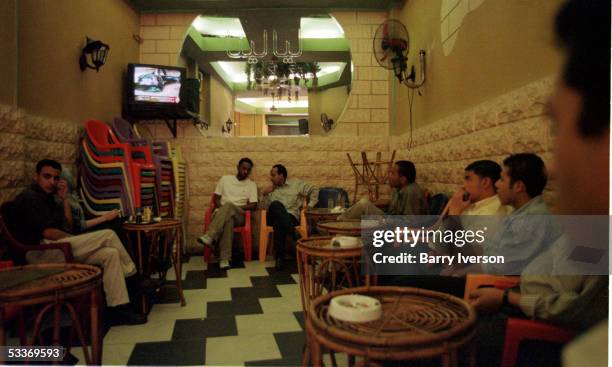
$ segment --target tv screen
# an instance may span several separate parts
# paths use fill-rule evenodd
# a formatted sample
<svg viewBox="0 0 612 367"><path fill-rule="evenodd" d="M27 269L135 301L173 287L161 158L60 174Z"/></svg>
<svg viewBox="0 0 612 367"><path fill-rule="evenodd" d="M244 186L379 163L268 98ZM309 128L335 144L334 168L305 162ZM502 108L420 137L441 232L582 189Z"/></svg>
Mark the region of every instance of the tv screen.
<svg viewBox="0 0 612 367"><path fill-rule="evenodd" d="M180 93L181 83L183 79L184 69L180 68L166 66L144 65L133 65L131 73L133 89L133 101L136 103L153 103L176 104L180 102Z"/></svg>

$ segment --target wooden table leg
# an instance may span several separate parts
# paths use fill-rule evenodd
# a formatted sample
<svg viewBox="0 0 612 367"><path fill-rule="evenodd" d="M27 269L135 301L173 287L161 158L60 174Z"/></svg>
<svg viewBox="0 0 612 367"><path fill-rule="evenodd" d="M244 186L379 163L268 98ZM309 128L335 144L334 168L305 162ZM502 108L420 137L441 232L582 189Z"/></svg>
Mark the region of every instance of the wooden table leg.
<svg viewBox="0 0 612 367"><path fill-rule="evenodd" d="M138 257L139 268L138 270L141 275L143 274L143 270L144 270L143 266L143 262L142 245L141 232L137 230L136 235L137 235Z"/></svg>
<svg viewBox="0 0 612 367"><path fill-rule="evenodd" d="M91 302L90 313L91 335L91 355L92 361L94 365L102 365L102 340L100 336L100 324L101 324L99 308L100 300L100 291L99 287L91 292L90 298Z"/></svg>
<svg viewBox="0 0 612 367"><path fill-rule="evenodd" d="M181 302L181 306L185 306L186 302L184 296L182 286L182 258L181 256L182 252L180 242L179 240L182 235L180 227L177 227L175 234L176 241L175 260L174 268L175 268L176 283L178 290Z"/></svg>

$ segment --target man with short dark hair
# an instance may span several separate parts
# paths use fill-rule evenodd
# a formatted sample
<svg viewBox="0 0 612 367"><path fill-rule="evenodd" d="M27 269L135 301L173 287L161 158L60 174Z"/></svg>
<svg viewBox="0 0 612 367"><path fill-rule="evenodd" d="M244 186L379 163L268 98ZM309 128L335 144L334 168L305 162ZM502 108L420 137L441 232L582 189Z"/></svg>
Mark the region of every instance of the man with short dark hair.
<svg viewBox="0 0 612 367"><path fill-rule="evenodd" d="M563 5L556 18L556 34L566 54L566 61L559 81L548 105L548 113L552 120L556 146L554 152L556 175L559 185L559 213L565 215L609 215L610 103L610 3L605 1L570 0ZM481 313L503 311L505 306L522 313L528 318L550 322L558 325L581 329L587 328L608 317L608 276L563 272L564 276L551 276L557 274L559 263L566 261L569 253L563 244L570 241L557 241L551 248L529 264L521 276L519 291L484 288L471 292L471 303ZM607 327L600 327L600 335L570 349L564 356L564 365L570 366L603 365L607 364ZM489 341L483 348L497 356L503 339L503 327L490 329L501 330L498 340L487 335L481 341ZM580 238L582 228L571 227L568 234L570 238ZM607 237L604 241L604 248L608 248Z"/></svg>
<svg viewBox="0 0 612 367"><path fill-rule="evenodd" d="M515 209L512 213L504 218L495 234L485 233L485 240L483 245L483 256L503 256L505 262L494 264L490 263L474 264L461 269L445 270L444 274L453 273L457 276L472 272L482 272L507 275L518 274L537 256L544 251L556 240L560 237L561 231L541 196L547 181L546 169L543 161L537 155L529 153L519 153L508 157L503 161L504 166L500 178L495 185L502 205L510 205Z"/></svg>
<svg viewBox="0 0 612 367"><path fill-rule="evenodd" d="M389 186L393 189L392 198L388 208L385 212L377 207L366 198L360 200L337 218L339 220L356 219L360 219L362 215L428 215L429 208L423 192L420 187L416 182L416 169L412 162L406 160L396 161L389 171L388 182Z"/></svg>
<svg viewBox="0 0 612 367"><path fill-rule="evenodd" d="M73 236L66 227L66 211L70 212L70 208L66 182L60 179L61 165L54 160L44 159L37 163L33 184L18 195L11 205L11 221L14 225L13 231L17 239L26 244L69 242L75 259L80 262L101 266L103 270L103 285L113 324L140 324L146 322L146 316L137 314L130 309L128 292L125 278L137 274L135 265L116 234L111 230L101 230ZM64 261L63 254L57 250L33 251L27 253L28 263L52 263ZM61 206L57 204L55 194L64 202Z"/></svg>
<svg viewBox="0 0 612 367"><path fill-rule="evenodd" d="M264 205L267 209L266 217L267 223L273 227L274 233L274 245L276 262L275 269L282 270L285 255L286 239L287 235L292 236L297 241L297 234L295 230L295 226L299 225L300 211L304 199L307 199L307 203L308 207L314 207L318 200L318 188L303 181L298 179L288 179L288 173L286 168L281 164L275 164L270 171L270 178L272 186L263 190L264 197Z"/></svg>
<svg viewBox="0 0 612 367"><path fill-rule="evenodd" d="M205 246L213 246L214 241L218 243L219 251L219 267L222 269L229 269L232 254L233 228L245 225L245 210L252 210L256 209L258 199L256 183L249 179L249 176L253 167L253 163L250 159L245 157L240 159L237 165L237 171L236 175L228 175L222 176L217 185L214 192L214 200L215 210L210 224L206 233L198 239L198 242Z"/></svg>
<svg viewBox="0 0 612 367"><path fill-rule="evenodd" d="M464 183L461 189L457 190L449 200L447 217L440 221L440 230L478 230L486 226L489 234L495 233L501 219L512 211L512 206L502 204L497 194L495 183L499 180L502 169L496 162L489 160L480 160L471 163L465 168L464 177ZM430 247L441 253L451 253L458 250L451 244L431 242ZM478 255L482 254L482 248L477 245L461 248L464 253Z"/></svg>

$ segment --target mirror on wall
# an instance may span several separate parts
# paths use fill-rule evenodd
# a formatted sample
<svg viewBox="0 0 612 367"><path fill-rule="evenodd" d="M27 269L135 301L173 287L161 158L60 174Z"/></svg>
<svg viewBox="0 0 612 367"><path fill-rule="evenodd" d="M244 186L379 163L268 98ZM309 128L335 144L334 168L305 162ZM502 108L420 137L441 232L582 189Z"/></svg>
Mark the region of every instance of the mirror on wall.
<svg viewBox="0 0 612 367"><path fill-rule="evenodd" d="M203 14L196 17L187 32L180 55L202 73L201 103L200 113L202 119L210 122L209 135L243 136L326 135L322 122L337 121L347 102L352 78L351 57L349 43L340 24L329 14L315 14L298 10L266 10L245 12L235 11L230 14Z"/></svg>

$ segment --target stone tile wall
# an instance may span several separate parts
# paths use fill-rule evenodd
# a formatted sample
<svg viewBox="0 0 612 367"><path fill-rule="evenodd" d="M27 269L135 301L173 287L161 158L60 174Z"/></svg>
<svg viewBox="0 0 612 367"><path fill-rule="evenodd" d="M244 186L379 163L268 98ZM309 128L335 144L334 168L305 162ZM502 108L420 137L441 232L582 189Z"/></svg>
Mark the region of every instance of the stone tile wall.
<svg viewBox="0 0 612 367"><path fill-rule="evenodd" d="M417 180L424 187L435 193L440 192L450 193L457 189L462 183L464 168L471 162L481 159L491 159L501 164L504 158L513 153L528 152L539 154L548 166L552 163L552 141L548 119L544 114L546 101L552 89L553 78L545 78L428 125L413 132L412 147L410 149L410 134L390 138L390 149L398 149L398 159L408 159L413 161L417 168ZM545 193L545 199L554 204L554 182L550 182Z"/></svg>
<svg viewBox="0 0 612 367"><path fill-rule="evenodd" d="M78 147L80 127L71 121L54 120L42 117L30 115L21 109L12 106L0 105L0 203L11 199L30 183L35 169L35 165L40 159L47 158L55 159L67 167L73 168L78 155Z"/></svg>

